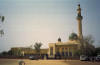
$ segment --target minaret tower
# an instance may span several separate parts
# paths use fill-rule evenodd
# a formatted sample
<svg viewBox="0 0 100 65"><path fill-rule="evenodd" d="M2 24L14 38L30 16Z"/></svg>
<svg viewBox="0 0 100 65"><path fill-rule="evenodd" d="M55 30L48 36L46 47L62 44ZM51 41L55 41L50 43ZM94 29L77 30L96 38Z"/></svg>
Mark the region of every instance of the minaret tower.
<svg viewBox="0 0 100 65"><path fill-rule="evenodd" d="M77 15L78 27L78 35L79 39L82 39L83 38L82 31L82 21L83 17L81 15L81 11L80 4L78 4Z"/></svg>

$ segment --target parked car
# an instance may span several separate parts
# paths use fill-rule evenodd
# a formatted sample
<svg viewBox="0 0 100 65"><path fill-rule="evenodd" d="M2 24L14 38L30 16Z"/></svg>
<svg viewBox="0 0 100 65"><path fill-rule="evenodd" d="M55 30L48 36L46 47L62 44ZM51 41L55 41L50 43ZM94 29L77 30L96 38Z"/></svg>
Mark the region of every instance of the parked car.
<svg viewBox="0 0 100 65"><path fill-rule="evenodd" d="M31 55L33 56L29 56L29 59L32 60L37 60L41 57L39 56Z"/></svg>
<svg viewBox="0 0 100 65"><path fill-rule="evenodd" d="M95 59L96 61L100 61L100 55L97 55Z"/></svg>
<svg viewBox="0 0 100 65"><path fill-rule="evenodd" d="M93 56L92 55L89 59L91 60L89 61L95 61L95 57Z"/></svg>
<svg viewBox="0 0 100 65"><path fill-rule="evenodd" d="M85 55L81 55L80 58L81 61L89 61L91 59L89 57Z"/></svg>

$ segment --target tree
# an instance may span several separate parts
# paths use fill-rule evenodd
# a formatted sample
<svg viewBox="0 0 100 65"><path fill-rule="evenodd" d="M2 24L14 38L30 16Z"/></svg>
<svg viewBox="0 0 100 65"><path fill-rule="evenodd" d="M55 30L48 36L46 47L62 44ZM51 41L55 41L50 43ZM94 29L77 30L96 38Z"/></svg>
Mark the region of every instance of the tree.
<svg viewBox="0 0 100 65"><path fill-rule="evenodd" d="M9 54L11 57L12 53L12 50L9 50L8 52L8 56Z"/></svg>
<svg viewBox="0 0 100 65"><path fill-rule="evenodd" d="M94 39L93 39L92 35L87 35L89 36L84 36L83 39L82 44L83 42L83 54L88 56L89 54L89 56L93 56L95 51L95 48L93 44L94 43Z"/></svg>
<svg viewBox="0 0 100 65"><path fill-rule="evenodd" d="M4 16L0 16L0 21L1 19L0 23L1 21L3 23L5 19L5 17ZM3 34L4 36L4 31L2 30L0 30L0 31L1 38Z"/></svg>
<svg viewBox="0 0 100 65"><path fill-rule="evenodd" d="M3 51L1 54L4 56L8 55L8 52L7 51Z"/></svg>
<svg viewBox="0 0 100 65"><path fill-rule="evenodd" d="M3 34L4 36L4 31L2 30L0 30L1 38L2 36Z"/></svg>
<svg viewBox="0 0 100 65"><path fill-rule="evenodd" d="M1 22L4 22L5 17L4 16L0 16Z"/></svg>
<svg viewBox="0 0 100 65"><path fill-rule="evenodd" d="M80 45L81 43L80 48L80 49L75 51L75 56L85 55L88 56L94 56L95 54L95 48L93 44L94 43L94 39L93 39L92 35L87 35L89 36L84 36L82 40L80 40Z"/></svg>
<svg viewBox="0 0 100 65"><path fill-rule="evenodd" d="M95 55L100 55L100 47L97 47L95 51Z"/></svg>
<svg viewBox="0 0 100 65"><path fill-rule="evenodd" d="M35 49L37 54L40 54L40 49L42 45L42 43L40 43L36 42L34 46Z"/></svg>

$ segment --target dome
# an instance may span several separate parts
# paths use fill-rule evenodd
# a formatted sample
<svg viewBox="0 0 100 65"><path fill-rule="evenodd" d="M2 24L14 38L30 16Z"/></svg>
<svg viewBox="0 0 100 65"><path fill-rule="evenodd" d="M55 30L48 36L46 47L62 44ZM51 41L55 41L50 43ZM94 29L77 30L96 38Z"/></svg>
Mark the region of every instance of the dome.
<svg viewBox="0 0 100 65"><path fill-rule="evenodd" d="M75 33L71 33L69 36L69 40L77 40L78 38L77 34Z"/></svg>

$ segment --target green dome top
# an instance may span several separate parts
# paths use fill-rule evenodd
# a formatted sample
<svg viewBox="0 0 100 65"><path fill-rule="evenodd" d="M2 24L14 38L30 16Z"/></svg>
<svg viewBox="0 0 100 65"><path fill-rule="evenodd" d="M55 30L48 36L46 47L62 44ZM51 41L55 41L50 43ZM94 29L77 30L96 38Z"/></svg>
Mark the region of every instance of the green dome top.
<svg viewBox="0 0 100 65"><path fill-rule="evenodd" d="M75 33L71 33L69 36L69 40L77 40L78 38L77 34Z"/></svg>

